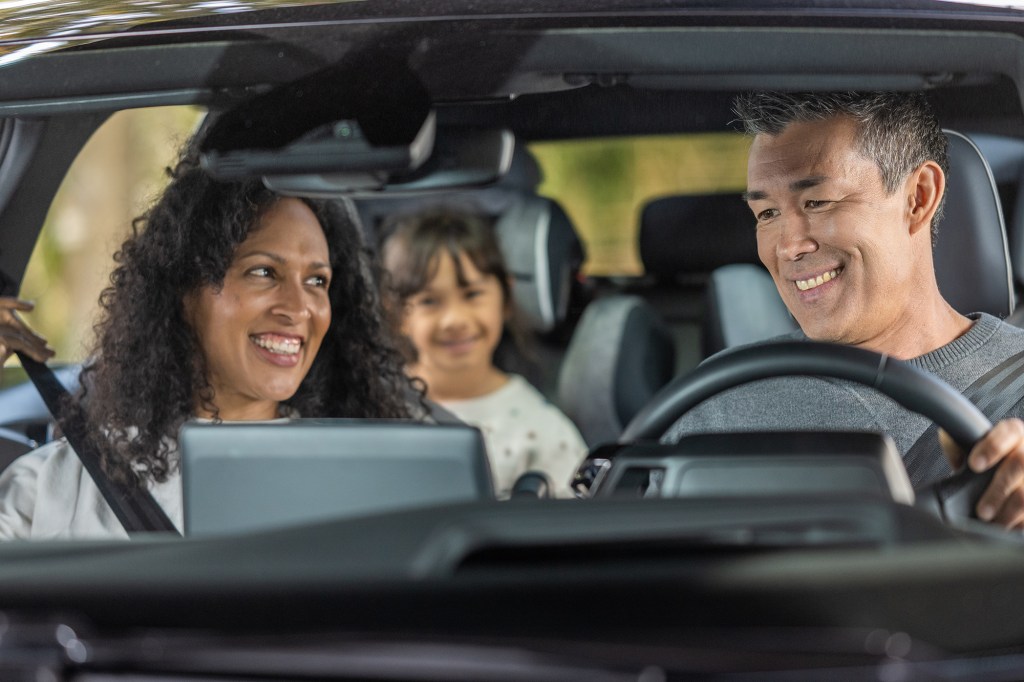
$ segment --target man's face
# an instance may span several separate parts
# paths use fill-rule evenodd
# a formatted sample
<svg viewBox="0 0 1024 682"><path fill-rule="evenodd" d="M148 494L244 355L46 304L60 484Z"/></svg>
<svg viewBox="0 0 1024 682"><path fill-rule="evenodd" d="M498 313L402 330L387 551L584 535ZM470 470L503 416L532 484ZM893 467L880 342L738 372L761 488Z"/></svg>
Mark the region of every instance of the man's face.
<svg viewBox="0 0 1024 682"><path fill-rule="evenodd" d="M855 142L856 124L848 118L840 117L824 121L792 124L777 136L758 135L752 144L748 165L748 203L755 216L759 257L770 272L787 306L809 339L884 348L879 341L907 323L920 277L918 258L920 247L912 248L912 241L922 238L909 227L910 198L903 187L888 196L876 163L861 154Z"/></svg>

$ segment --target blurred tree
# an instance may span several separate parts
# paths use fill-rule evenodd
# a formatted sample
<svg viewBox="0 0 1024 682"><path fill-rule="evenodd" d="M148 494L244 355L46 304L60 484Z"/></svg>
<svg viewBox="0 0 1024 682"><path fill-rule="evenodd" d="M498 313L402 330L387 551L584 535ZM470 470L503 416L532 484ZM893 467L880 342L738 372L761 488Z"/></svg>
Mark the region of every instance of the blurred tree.
<svg viewBox="0 0 1024 682"><path fill-rule="evenodd" d="M25 319L50 340L60 361L80 361L92 339L92 325L96 315L99 292L107 283L113 263L112 255L129 232L133 218L140 214L159 193L166 182L166 168L176 160L179 147L186 141L201 119L203 111L193 107L165 107L121 112L111 117L93 136L76 159L55 197L27 270L20 296L36 302L38 308Z"/></svg>

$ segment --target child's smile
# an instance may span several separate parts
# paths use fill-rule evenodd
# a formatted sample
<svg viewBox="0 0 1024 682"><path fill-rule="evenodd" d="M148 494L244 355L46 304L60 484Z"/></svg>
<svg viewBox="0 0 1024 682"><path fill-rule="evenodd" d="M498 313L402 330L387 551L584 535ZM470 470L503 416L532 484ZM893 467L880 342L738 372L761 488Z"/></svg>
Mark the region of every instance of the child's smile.
<svg viewBox="0 0 1024 682"><path fill-rule="evenodd" d="M477 387L489 386L489 379L497 371L493 365L493 354L502 336L506 314L506 305L501 286L496 276L483 274L465 253L460 253L458 263L443 249L437 254L435 272L423 289L408 298L402 332L409 338L416 350L416 361L411 368L411 373L424 379L430 388L458 384L473 393Z"/></svg>

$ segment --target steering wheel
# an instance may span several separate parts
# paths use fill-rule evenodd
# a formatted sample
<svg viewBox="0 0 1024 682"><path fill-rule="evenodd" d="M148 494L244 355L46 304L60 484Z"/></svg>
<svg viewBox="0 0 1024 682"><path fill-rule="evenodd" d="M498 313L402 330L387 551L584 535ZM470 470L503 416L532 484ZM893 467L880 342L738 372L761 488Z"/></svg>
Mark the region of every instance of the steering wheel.
<svg viewBox="0 0 1024 682"><path fill-rule="evenodd" d="M770 343L747 347L712 358L687 375L676 378L660 391L633 419L622 434L622 442L658 439L685 413L703 401L727 389L760 379L794 375L828 377L849 380L875 388L908 409L930 419L946 431L965 453L992 428L991 422L975 405L938 377L893 358L863 349L826 343L797 341ZM916 492L917 506L928 509L948 521L974 518L977 502L992 478L993 470L980 473L972 472L965 464L950 477Z"/></svg>

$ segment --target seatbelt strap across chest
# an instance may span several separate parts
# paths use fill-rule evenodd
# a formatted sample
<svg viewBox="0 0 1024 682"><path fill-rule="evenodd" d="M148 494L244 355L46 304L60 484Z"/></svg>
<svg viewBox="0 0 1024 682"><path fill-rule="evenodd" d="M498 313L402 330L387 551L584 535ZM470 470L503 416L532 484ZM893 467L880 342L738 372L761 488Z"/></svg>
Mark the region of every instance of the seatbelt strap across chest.
<svg viewBox="0 0 1024 682"><path fill-rule="evenodd" d="M180 534L161 506L156 501L148 490L129 487L115 482L103 471L99 454L85 437L84 425L75 423L65 424L64 435L79 458L84 468L128 534L143 532L164 532ZM29 378L36 388L53 417L60 420L63 410L62 399L69 394L49 367L19 352L18 356Z"/></svg>
<svg viewBox="0 0 1024 682"><path fill-rule="evenodd" d="M973 403L993 422L1004 417L1008 411L1024 397L1024 350L1006 359L980 377L963 392L964 396ZM912 483L915 488L953 473L945 458L934 457L938 436L938 426L932 423L908 450L903 459L908 471L913 470Z"/></svg>

